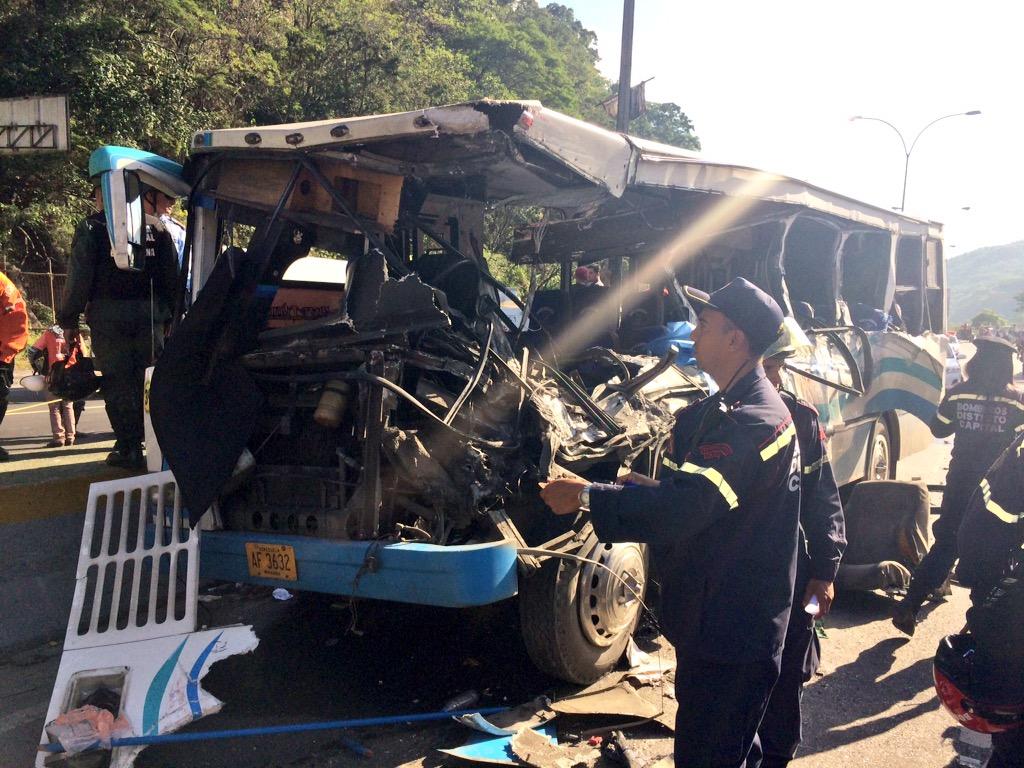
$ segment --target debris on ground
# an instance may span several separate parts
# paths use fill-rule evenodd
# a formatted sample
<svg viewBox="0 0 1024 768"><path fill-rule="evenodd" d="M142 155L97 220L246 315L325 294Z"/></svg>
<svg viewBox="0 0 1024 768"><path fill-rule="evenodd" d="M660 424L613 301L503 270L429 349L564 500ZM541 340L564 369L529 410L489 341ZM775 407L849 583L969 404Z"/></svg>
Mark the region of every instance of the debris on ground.
<svg viewBox="0 0 1024 768"><path fill-rule="evenodd" d="M535 728L555 718L557 713L550 709L550 702L544 697L539 697L517 707L485 717L477 713L462 715L454 719L472 729L495 736L512 735L525 728ZM452 707L452 709L461 709L473 703L460 707Z"/></svg>
<svg viewBox="0 0 1024 768"><path fill-rule="evenodd" d="M570 746L555 743L533 730L526 728L521 730L511 737L511 752L525 764L539 768L572 768L579 765L589 766L600 756L600 751L588 745Z"/></svg>
<svg viewBox="0 0 1024 768"><path fill-rule="evenodd" d="M272 594L275 600L284 601L291 599L293 595L289 590L282 588L275 588Z"/></svg>
<svg viewBox="0 0 1024 768"><path fill-rule="evenodd" d="M513 735L496 736L481 734L474 734L463 746L450 749L441 749L440 752L471 762L499 765L526 765L512 750L512 743ZM553 744L557 742L554 724L544 724L536 731L539 735L548 740Z"/></svg>
<svg viewBox="0 0 1024 768"><path fill-rule="evenodd" d="M66 753L75 754L97 746L110 750L112 738L120 738L131 734L131 726L123 715L116 717L110 710L92 705L87 705L63 713L45 726L45 730L52 742L58 742Z"/></svg>
<svg viewBox="0 0 1024 768"><path fill-rule="evenodd" d="M551 709L558 713L577 715L611 715L624 716L639 719L655 719L662 711L659 706L642 698L625 678L629 673L614 674L608 681L601 681L577 694L552 702Z"/></svg>
<svg viewBox="0 0 1024 768"><path fill-rule="evenodd" d="M626 645L626 657L630 668L626 677L635 680L639 683L652 683L660 681L666 674L674 670L676 665L674 659L663 660L660 653L655 656L641 650L631 637Z"/></svg>

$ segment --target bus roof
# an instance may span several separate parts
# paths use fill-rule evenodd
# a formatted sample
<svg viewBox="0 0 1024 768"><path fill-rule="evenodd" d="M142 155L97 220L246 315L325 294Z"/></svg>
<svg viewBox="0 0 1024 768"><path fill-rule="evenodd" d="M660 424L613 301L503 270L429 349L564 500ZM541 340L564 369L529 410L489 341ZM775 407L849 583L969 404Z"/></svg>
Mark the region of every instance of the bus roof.
<svg viewBox="0 0 1024 768"><path fill-rule="evenodd" d="M545 186L547 194L530 201L539 205L580 204L580 186L596 186L617 198L629 187L666 188L752 198L807 208L871 227L907 234L941 236L941 223L914 218L819 187L798 179L741 165L712 161L700 153L614 132L543 107L540 102L482 100L405 112L268 126L202 131L193 135L193 156L219 152L265 154L301 152L332 157L400 174L419 163L430 163L429 154L408 153L409 145L431 138L456 138L467 152L494 145L496 132L512 138L516 145L538 151L576 176L577 185ZM514 200L517 196L504 163L474 168L493 177L497 199ZM525 185L522 194L525 199L538 189ZM520 158L527 171L535 172L528 159Z"/></svg>

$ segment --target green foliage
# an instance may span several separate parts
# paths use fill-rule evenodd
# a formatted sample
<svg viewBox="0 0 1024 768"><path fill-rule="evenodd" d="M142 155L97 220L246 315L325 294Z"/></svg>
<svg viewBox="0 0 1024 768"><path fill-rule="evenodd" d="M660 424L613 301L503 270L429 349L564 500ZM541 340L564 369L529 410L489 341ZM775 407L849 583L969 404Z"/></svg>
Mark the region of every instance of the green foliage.
<svg viewBox="0 0 1024 768"><path fill-rule="evenodd" d="M1008 325L1007 320L991 309L984 309L973 317L970 321L972 328L976 329L982 326L990 326L998 328Z"/></svg>
<svg viewBox="0 0 1024 768"><path fill-rule="evenodd" d="M1024 295L1024 241L981 248L948 259L946 263L946 282L949 292L949 316L951 325L959 325L978 313L990 309L1005 317L1012 317L1024 310L1017 302L1016 297Z"/></svg>
<svg viewBox="0 0 1024 768"><path fill-rule="evenodd" d="M697 150L701 148L699 139L694 133L694 125L678 105L674 103L648 103L647 112L630 123L630 133L639 137L651 139L682 148Z"/></svg>
<svg viewBox="0 0 1024 768"><path fill-rule="evenodd" d="M610 91L610 84L597 72L597 38L562 4L538 5L537 0L202 0L9 0L0 6L0 28L8 44L0 48L0 98L65 93L69 98L71 149L66 155L0 156L0 257L24 269L44 270L47 260L63 264L76 222L91 211L86 169L89 152L104 143L133 146L184 161L193 132L207 128L300 121L405 110L484 97L536 99L567 114L611 126L599 103ZM640 135L685 146L697 146L688 117L674 104L655 105L632 129ZM507 254L509 230L487 244ZM520 268L509 265L511 279L521 288Z"/></svg>

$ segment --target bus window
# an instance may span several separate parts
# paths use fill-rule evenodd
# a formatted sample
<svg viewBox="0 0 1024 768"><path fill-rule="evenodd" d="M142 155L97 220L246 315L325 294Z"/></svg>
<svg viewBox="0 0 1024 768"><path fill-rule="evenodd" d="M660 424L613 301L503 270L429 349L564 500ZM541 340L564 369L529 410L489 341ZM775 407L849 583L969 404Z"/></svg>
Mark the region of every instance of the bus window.
<svg viewBox="0 0 1024 768"><path fill-rule="evenodd" d="M924 256L921 238L914 236L900 237L897 245L896 260L896 290L895 301L899 306L899 312L902 317L903 330L913 335L919 334L929 326L924 298Z"/></svg>
<svg viewBox="0 0 1024 768"><path fill-rule="evenodd" d="M926 299L931 330L940 333L945 333L947 310L945 288L945 267L943 257L942 241L929 238L926 243L925 250L925 277Z"/></svg>
<svg viewBox="0 0 1024 768"><path fill-rule="evenodd" d="M847 305L853 322L870 330L880 330L876 327L870 327L869 322L877 325L879 316L885 313L890 301L888 295L892 278L891 265L891 237L888 233L872 232L855 232L848 237L843 245L840 257L841 280L840 297Z"/></svg>
<svg viewBox="0 0 1024 768"><path fill-rule="evenodd" d="M828 325L834 325L838 320L836 301L837 264L835 256L839 235L836 228L818 220L802 217L795 220L786 237L783 263L790 301L794 306L799 302L805 302L813 308L814 316Z"/></svg>

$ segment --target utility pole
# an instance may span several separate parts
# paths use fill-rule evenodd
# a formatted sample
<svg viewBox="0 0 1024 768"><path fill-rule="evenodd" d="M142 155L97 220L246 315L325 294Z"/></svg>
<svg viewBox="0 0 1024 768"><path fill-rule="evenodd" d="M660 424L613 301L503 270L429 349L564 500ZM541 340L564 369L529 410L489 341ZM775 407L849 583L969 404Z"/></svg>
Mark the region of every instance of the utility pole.
<svg viewBox="0 0 1024 768"><path fill-rule="evenodd" d="M621 133L627 133L631 114L631 73L634 13L635 0L624 0L617 107L616 124L616 130ZM609 264L612 275L612 279L617 290L621 288L623 263L622 256L611 258ZM617 309L621 315L621 290Z"/></svg>
<svg viewBox="0 0 1024 768"><path fill-rule="evenodd" d="M627 132L631 111L631 70L633 35L634 9L635 0L624 0L618 93L618 106L616 120L616 130L623 133Z"/></svg>

